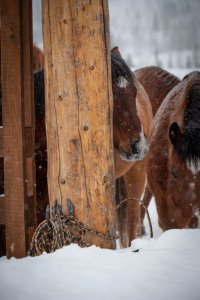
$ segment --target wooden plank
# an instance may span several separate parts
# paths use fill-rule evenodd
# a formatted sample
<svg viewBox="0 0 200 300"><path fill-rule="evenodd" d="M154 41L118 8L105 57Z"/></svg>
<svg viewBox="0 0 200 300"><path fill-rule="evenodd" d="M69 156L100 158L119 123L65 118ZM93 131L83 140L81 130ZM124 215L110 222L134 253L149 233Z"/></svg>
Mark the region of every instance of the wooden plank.
<svg viewBox="0 0 200 300"><path fill-rule="evenodd" d="M0 158L3 157L3 127L0 126Z"/></svg>
<svg viewBox="0 0 200 300"><path fill-rule="evenodd" d="M22 42L23 49L23 53L24 69L23 67L24 87L23 92L25 101L24 102L24 121L25 127L27 127L32 128L32 132L34 138L34 97L33 92L34 91L33 84L34 86L33 79L33 60L32 62L33 55L32 42L33 44L32 31L32 1L28 0L22 0L22 5L23 7L22 12L22 16L23 44Z"/></svg>
<svg viewBox="0 0 200 300"><path fill-rule="evenodd" d="M27 194L32 197L34 196L33 164L34 154L34 122L32 109L33 107L33 81L31 63L31 46L30 27L31 21L30 17L31 11L31 1L21 0L1 0L1 21L2 31L1 35L2 43L2 77L3 99L3 122L4 126L3 130L4 166L4 183L6 198L6 240L7 256L23 257L26 253L26 249L28 245L28 234L27 225L28 221L27 206ZM26 154L32 159L32 164L27 163ZM25 130L25 126L33 129L31 133L30 129ZM29 148L24 146L29 144ZM30 183L33 185L30 189ZM32 154L30 149L32 147Z"/></svg>
<svg viewBox="0 0 200 300"><path fill-rule="evenodd" d="M2 30L1 34L2 44L2 77L3 99L4 148L4 185L6 197L6 242L7 256L23 257L26 253L25 232L24 205L25 198L24 185L24 167L23 148L24 138L23 125L22 104L23 106L22 95L21 56L20 19L21 1L9 0L1 0L2 26Z"/></svg>
<svg viewBox="0 0 200 300"><path fill-rule="evenodd" d="M36 190L35 159L35 147L34 143L35 137L34 99L33 67L32 54L33 51L32 46L33 43L32 38L32 1L28 0L22 0L22 21L23 41L22 46L23 58L23 85L24 107L24 115L25 137L25 162L26 166L25 171L25 178L26 186L25 184L26 194L26 205L28 209L26 217L26 225L36 227L37 222L36 217ZM34 230L28 230L27 235L27 248L29 247L31 240L32 236L30 234Z"/></svg>
<svg viewBox="0 0 200 300"><path fill-rule="evenodd" d="M34 140L33 127L25 127L25 156L30 158L31 156L33 159L34 153ZM0 127L0 157L2 157L4 156L3 151L3 127Z"/></svg>
<svg viewBox="0 0 200 300"><path fill-rule="evenodd" d="M75 216L87 226L103 233L115 234L114 189L114 178L112 148L112 103L110 61L110 54L107 1L61 0L55 1L43 0L43 25L45 68L46 116L48 152L48 171L49 193L51 205L57 198L67 212L66 201L67 197L71 199L75 208ZM107 241L93 237L92 243L102 247L115 248L115 241Z"/></svg>
<svg viewBox="0 0 200 300"><path fill-rule="evenodd" d="M0 195L0 224L5 224L5 200L6 202L5 197L4 195Z"/></svg>

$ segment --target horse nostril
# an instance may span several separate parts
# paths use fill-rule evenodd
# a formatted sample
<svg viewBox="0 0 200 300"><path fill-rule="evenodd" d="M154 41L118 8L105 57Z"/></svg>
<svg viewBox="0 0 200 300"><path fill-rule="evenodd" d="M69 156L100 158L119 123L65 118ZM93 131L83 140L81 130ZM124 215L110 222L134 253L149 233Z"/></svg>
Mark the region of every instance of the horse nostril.
<svg viewBox="0 0 200 300"><path fill-rule="evenodd" d="M138 144L138 140L135 139L131 144L130 146L133 154L138 154L139 153Z"/></svg>

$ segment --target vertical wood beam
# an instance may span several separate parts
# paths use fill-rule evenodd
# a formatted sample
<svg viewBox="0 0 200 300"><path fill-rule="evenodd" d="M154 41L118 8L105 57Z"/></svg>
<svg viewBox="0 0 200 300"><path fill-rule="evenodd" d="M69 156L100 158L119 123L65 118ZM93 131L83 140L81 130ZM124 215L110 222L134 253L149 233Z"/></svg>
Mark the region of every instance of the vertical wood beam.
<svg viewBox="0 0 200 300"><path fill-rule="evenodd" d="M98 1L76 0L43 0L43 33L44 39L46 116L48 157L48 176L49 198L52 205L56 198L67 213L66 199L70 198L75 208L75 216L88 227L103 233L115 234L114 188L114 177L112 143L112 106L111 73L109 34L109 21L107 0ZM115 248L115 241L100 240L94 237L91 243L101 247Z"/></svg>
<svg viewBox="0 0 200 300"><path fill-rule="evenodd" d="M32 44L31 25L31 1L21 0L1 0L1 25L2 29L1 34L2 73L2 93L3 97L2 101L3 109L3 144L4 166L4 183L6 202L5 201L6 221L6 248L7 256L25 257L28 244L28 202L27 193L29 192L32 197L34 193L33 189L30 185L34 186L34 181L32 173L32 164L27 163L25 147L27 143L25 140L25 126L32 126L34 123L32 110L33 106L33 81L31 63L31 50ZM31 157L32 162L34 155L34 151ZM33 134L31 141L35 138ZM31 148L34 149L34 142ZM28 179L27 174L30 174ZM28 184L30 177L30 184Z"/></svg>
<svg viewBox="0 0 200 300"><path fill-rule="evenodd" d="M34 103L34 91L33 68L33 51L32 46L33 42L32 31L32 0L21 0L22 4L22 10L21 14L22 18L22 25L21 29L22 33L22 47L23 83L23 89L24 109L23 114L24 112L25 142L25 178L26 202L25 216L27 228L27 247L29 246L37 223L36 216L36 193L35 154L35 126Z"/></svg>

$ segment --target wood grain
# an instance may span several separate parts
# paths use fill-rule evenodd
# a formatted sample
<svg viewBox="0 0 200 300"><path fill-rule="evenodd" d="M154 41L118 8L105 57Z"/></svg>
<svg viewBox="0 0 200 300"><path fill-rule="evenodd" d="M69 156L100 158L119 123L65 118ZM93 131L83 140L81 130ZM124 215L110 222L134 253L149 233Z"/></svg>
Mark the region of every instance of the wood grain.
<svg viewBox="0 0 200 300"><path fill-rule="evenodd" d="M46 118L48 153L48 175L49 197L52 204L57 199L67 213L66 199L71 199L75 208L75 216L87 226L103 233L115 234L114 187L113 153L112 144L112 103L110 61L109 28L109 19L107 1L79 1L61 0L55 1L43 0L43 32L44 40L46 104ZM93 238L92 243L102 247L115 248L115 241L106 241Z"/></svg>
<svg viewBox="0 0 200 300"><path fill-rule="evenodd" d="M31 238L30 233L35 225L35 218L31 215L35 214L33 209L35 205L30 205L30 199L35 202L34 193L34 123L33 100L33 82L31 57L32 37L32 19L31 15L32 1L18 0L19 1L11 0L1 0L1 25L2 29L1 34L1 55L2 60L1 65L2 69L3 111L3 148L2 153L4 157L4 185L6 200L4 203L5 207L6 245L6 253L8 257L14 256L17 257L22 257L26 255L26 251ZM29 205L33 211L29 214ZM32 228L28 231L28 224ZM30 215L33 221L28 220Z"/></svg>

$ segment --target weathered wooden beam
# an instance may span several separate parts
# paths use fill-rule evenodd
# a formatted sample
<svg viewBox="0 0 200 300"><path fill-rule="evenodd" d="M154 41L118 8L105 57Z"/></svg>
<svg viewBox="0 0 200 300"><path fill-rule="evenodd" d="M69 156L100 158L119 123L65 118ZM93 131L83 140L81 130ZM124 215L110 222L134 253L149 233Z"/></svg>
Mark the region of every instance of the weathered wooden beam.
<svg viewBox="0 0 200 300"><path fill-rule="evenodd" d="M29 247L37 222L36 217L36 185L35 156L35 123L34 100L34 92L33 69L33 51L32 46L33 42L32 31L32 1L28 0L22 0L22 39L23 67L23 86L24 108L23 115L24 113L25 139L25 176L26 204L27 209L26 212L26 225L28 226L27 239L27 247ZM30 225L32 229L30 231Z"/></svg>
<svg viewBox="0 0 200 300"><path fill-rule="evenodd" d="M33 168L34 150L34 122L32 109L33 107L33 82L31 56L32 39L31 28L32 23L31 12L32 2L24 0L1 0L1 25L2 29L1 34L2 73L3 107L3 145L4 167L4 186L6 198L5 208L6 242L6 248L7 256L21 257L25 256L30 238L28 231L28 196L34 199L34 172ZM32 128L32 133L24 128ZM29 136L29 142L25 141L27 136ZM26 154L27 147L29 143L29 149ZM31 154L30 146L32 150Z"/></svg>
<svg viewBox="0 0 200 300"><path fill-rule="evenodd" d="M55 1L43 0L43 28L45 64L46 118L48 153L48 177L49 197L51 205L57 199L67 213L66 199L70 198L75 208L75 216L88 227L103 233L115 234L114 188L114 176L112 150L112 110L111 71L109 36L108 19L108 8L107 1L61 0ZM108 241L94 237L91 242L102 247L115 248L115 241Z"/></svg>
<svg viewBox="0 0 200 300"><path fill-rule="evenodd" d="M28 158L33 158L34 160L33 154L34 156L34 139L33 128L31 127L25 127L25 156ZM4 157L3 148L3 127L0 127L0 157Z"/></svg>

